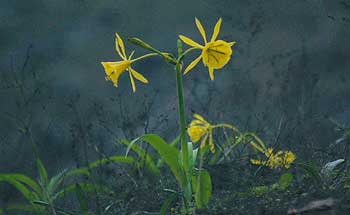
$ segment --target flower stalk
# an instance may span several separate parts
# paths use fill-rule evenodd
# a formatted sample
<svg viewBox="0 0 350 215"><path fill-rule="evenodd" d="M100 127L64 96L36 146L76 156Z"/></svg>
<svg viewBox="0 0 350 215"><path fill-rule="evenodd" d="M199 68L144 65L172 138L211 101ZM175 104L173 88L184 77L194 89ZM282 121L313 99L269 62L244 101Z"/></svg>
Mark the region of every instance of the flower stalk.
<svg viewBox="0 0 350 215"><path fill-rule="evenodd" d="M186 125L185 105L183 89L182 70L182 63L180 57L175 65L176 80L178 99L178 109L180 121L180 137L182 157L182 161L186 177L186 182L183 187L184 195L184 202L186 213L189 213L191 209L192 195L191 180L191 172L189 166L190 166L189 159L189 154L187 142ZM181 56L182 54L182 44L179 39L177 44L178 50L178 55Z"/></svg>

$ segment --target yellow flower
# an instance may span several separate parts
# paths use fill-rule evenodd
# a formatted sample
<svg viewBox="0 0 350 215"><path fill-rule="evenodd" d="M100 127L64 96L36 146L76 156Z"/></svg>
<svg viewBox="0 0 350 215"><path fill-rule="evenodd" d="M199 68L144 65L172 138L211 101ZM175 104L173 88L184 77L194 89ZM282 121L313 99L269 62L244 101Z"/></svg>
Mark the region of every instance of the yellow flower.
<svg viewBox="0 0 350 215"><path fill-rule="evenodd" d="M198 114L194 114L194 120L192 120L187 130L188 134L190 137L192 142L195 143L202 139L200 147L203 149L206 145L206 143L209 137L209 146L211 151L215 153L215 147L213 141L213 136L212 132L213 126L209 123L201 116Z"/></svg>
<svg viewBox="0 0 350 215"><path fill-rule="evenodd" d="M289 168L291 163L293 163L295 159L295 156L293 152L290 151L286 151L288 152L285 152L284 159L284 166L287 168Z"/></svg>
<svg viewBox="0 0 350 215"><path fill-rule="evenodd" d="M201 55L188 65L184 72L186 74L193 68L197 65L200 60L202 59L204 66L208 67L209 73L211 80L214 80L214 69L219 69L223 67L227 64L231 57L232 51L231 47L236 43L234 42L228 42L221 40L216 40L220 30L222 18L219 19L215 26L213 34L209 43L206 38L206 34L204 29L199 20L195 18L196 25L204 40L204 45L201 45L187 37L179 34L179 38L185 43L191 46L202 50Z"/></svg>
<svg viewBox="0 0 350 215"><path fill-rule="evenodd" d="M134 50L129 56L129 57L126 56L125 47L123 42L118 33L116 33L116 40L115 42L116 50L118 54L122 59L122 61L110 62L101 62L105 70L106 76L106 80L110 80L113 82L114 86L118 87L118 82L120 75L126 71L129 72L129 75L133 91L135 93L136 89L134 78L146 84L148 83L148 80L142 75L136 71L131 67L131 63L136 62L131 59L134 53Z"/></svg>
<svg viewBox="0 0 350 215"><path fill-rule="evenodd" d="M267 158L267 160L259 160L251 159L250 162L255 165L262 165L267 166L272 169L282 167L287 169L291 167L289 166L294 162L295 158L295 156L293 152L289 151L278 151L277 153L273 153L273 149L272 148L268 148L264 153Z"/></svg>

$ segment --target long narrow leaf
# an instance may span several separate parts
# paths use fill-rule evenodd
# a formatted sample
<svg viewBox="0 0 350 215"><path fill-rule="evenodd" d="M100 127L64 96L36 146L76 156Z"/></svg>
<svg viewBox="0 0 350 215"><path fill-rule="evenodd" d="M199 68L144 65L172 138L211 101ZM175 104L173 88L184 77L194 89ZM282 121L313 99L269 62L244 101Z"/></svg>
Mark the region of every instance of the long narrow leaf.
<svg viewBox="0 0 350 215"><path fill-rule="evenodd" d="M9 173L11 174L0 174L0 182L1 180L1 175L8 175L6 176L10 177L27 186L31 189L36 193L39 195L41 193L41 189L37 182L27 176L23 174L13 173Z"/></svg>
<svg viewBox="0 0 350 215"><path fill-rule="evenodd" d="M44 166L40 159L37 159L37 165L39 176L40 181L42 185L45 189L48 184L48 174L45 167Z"/></svg>
<svg viewBox="0 0 350 215"><path fill-rule="evenodd" d="M58 199L62 197L67 194L69 194L76 191L77 187L76 184L74 184L66 187L58 192L53 196L53 200ZM86 192L93 192L97 189L103 189L103 187L101 186L96 185L87 183L78 183L81 189L85 191Z"/></svg>
<svg viewBox="0 0 350 215"><path fill-rule="evenodd" d="M75 192L79 203L80 209L83 214L87 214L88 212L88 205L85 194L84 194L83 190L79 184L76 184L76 187Z"/></svg>
<svg viewBox="0 0 350 215"><path fill-rule="evenodd" d="M166 215L174 201L178 198L178 194L174 193L172 193L163 203L159 212L160 215Z"/></svg>
<svg viewBox="0 0 350 215"><path fill-rule="evenodd" d="M50 180L47 187L47 191L50 196L52 195L62 182L66 174L67 170L64 170L58 174L50 179Z"/></svg>
<svg viewBox="0 0 350 215"><path fill-rule="evenodd" d="M170 144L170 145L175 147L179 142L180 144L181 137L179 134ZM165 161L161 158L163 157L160 157L157 162L157 166L158 168L162 167L162 166L164 162Z"/></svg>
<svg viewBox="0 0 350 215"><path fill-rule="evenodd" d="M31 191L23 184L17 180L16 179L13 175L9 174L0 174L0 182L3 181L4 181L10 184L16 188L25 198L29 201L37 200L39 198L37 194L36 193Z"/></svg>
<svg viewBox="0 0 350 215"><path fill-rule="evenodd" d="M110 162L121 163L134 163L135 161L132 157L116 156L110 156L90 163L88 167L80 168L69 171L66 175L68 176L79 175L89 175L89 169L92 169L100 166Z"/></svg>
<svg viewBox="0 0 350 215"><path fill-rule="evenodd" d="M146 165L146 166L150 171L156 175L159 175L160 173L159 169L158 168L155 164L152 158L145 150L138 146L134 144L131 147L131 148L141 159L145 159ZM130 142L126 140L121 140L120 143L125 145L129 146Z"/></svg>
<svg viewBox="0 0 350 215"><path fill-rule="evenodd" d="M140 140L143 140L147 142L155 148L155 149L158 153L164 160L170 168L172 172L181 185L184 185L186 180L182 166L180 165L179 152L175 147L168 144L159 136L155 134L147 134L133 140L129 145L126 153L126 157L131 148L133 144Z"/></svg>
<svg viewBox="0 0 350 215"><path fill-rule="evenodd" d="M5 215L5 212L10 211L20 211L24 212L23 211L35 213L39 212L40 210L39 208L34 206L35 205L27 204L20 205L18 204L13 204L15 205L10 205L6 206L2 211L0 208L0 215Z"/></svg>

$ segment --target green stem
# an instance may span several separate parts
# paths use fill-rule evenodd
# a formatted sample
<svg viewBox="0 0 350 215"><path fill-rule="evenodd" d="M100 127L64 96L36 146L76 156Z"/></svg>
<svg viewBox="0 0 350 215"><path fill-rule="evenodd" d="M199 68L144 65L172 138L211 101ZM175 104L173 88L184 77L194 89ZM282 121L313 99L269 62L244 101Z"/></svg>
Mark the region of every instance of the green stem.
<svg viewBox="0 0 350 215"><path fill-rule="evenodd" d="M180 134L181 146L183 163L186 174L188 174L189 170L188 150L187 143L186 127L185 106L184 102L183 85L182 78L181 65L178 63L176 66L176 81L177 85L178 103L180 122Z"/></svg>
<svg viewBox="0 0 350 215"><path fill-rule="evenodd" d="M191 213L192 192L191 185L191 171L189 167L189 156L187 139L186 130L186 125L185 106L183 89L182 72L182 63L181 61L177 61L175 68L176 76L177 89L178 99L178 107L180 122L180 137L182 157L182 162L183 164L186 177L186 182L182 185L183 193L184 191L185 203L185 207L186 213ZM178 41L178 55L181 56L182 54L182 47L181 42Z"/></svg>
<svg viewBox="0 0 350 215"><path fill-rule="evenodd" d="M139 57L132 60L131 59L131 63L133 63L137 61L142 60L142 59L154 56L158 56L158 54L156 53L149 53L151 54L147 54Z"/></svg>

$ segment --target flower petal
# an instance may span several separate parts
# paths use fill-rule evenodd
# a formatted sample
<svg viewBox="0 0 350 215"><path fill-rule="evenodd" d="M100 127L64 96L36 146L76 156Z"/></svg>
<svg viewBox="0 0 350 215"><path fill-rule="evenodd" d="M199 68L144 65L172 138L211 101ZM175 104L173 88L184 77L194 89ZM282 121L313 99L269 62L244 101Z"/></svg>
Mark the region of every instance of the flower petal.
<svg viewBox="0 0 350 215"><path fill-rule="evenodd" d="M185 36L181 35L179 35L179 38L185 43L190 46L196 47L198 48L202 48L204 47L199 44L195 42L191 39Z"/></svg>
<svg viewBox="0 0 350 215"><path fill-rule="evenodd" d="M192 142L194 143L198 142L201 139L204 134L206 134L206 129L204 127L200 126L190 126L187 130L187 132L190 137Z"/></svg>
<svg viewBox="0 0 350 215"><path fill-rule="evenodd" d="M222 22L222 18L220 18L217 22L214 29L213 36L212 34L211 42L215 41L220 31L221 24Z"/></svg>
<svg viewBox="0 0 350 215"><path fill-rule="evenodd" d="M195 18L195 22L197 27L201 34L205 43L207 43L206 34L204 29L200 22L197 18Z"/></svg>
<svg viewBox="0 0 350 215"><path fill-rule="evenodd" d="M212 67L208 67L209 71L209 75L211 80L214 80L214 69Z"/></svg>
<svg viewBox="0 0 350 215"><path fill-rule="evenodd" d="M118 86L118 81L120 76L127 68L130 64L128 61L120 61L116 62L101 62L102 66L103 65L106 75L106 80L111 80L116 87Z"/></svg>
<svg viewBox="0 0 350 215"><path fill-rule="evenodd" d="M134 94L136 92L136 88L134 79L133 78L132 72L130 71L129 70L129 75L132 87Z"/></svg>
<svg viewBox="0 0 350 215"><path fill-rule="evenodd" d="M203 122L208 122L204 119L205 118L200 115L196 113L192 115L194 116L193 117Z"/></svg>
<svg viewBox="0 0 350 215"><path fill-rule="evenodd" d="M231 46L235 45L237 43L235 42L229 42L228 44Z"/></svg>
<svg viewBox="0 0 350 215"><path fill-rule="evenodd" d="M231 57L232 53L232 49L230 44L222 40L218 40L216 41L207 43L206 47L202 50L202 57L204 65L211 67L215 69L219 69L225 66L229 61Z"/></svg>
<svg viewBox="0 0 350 215"><path fill-rule="evenodd" d="M189 64L186 68L184 72L184 76L186 74L197 65L200 60L201 60L202 56L201 55L198 57Z"/></svg>
<svg viewBox="0 0 350 215"><path fill-rule="evenodd" d="M207 132L204 138L203 138L200 145L200 149L204 149L204 148L206 144L206 142L208 138L208 134Z"/></svg>
<svg viewBox="0 0 350 215"><path fill-rule="evenodd" d="M148 83L148 80L142 75L135 70L133 68L129 67L130 71L135 78L140 81L146 84Z"/></svg>
<svg viewBox="0 0 350 215"><path fill-rule="evenodd" d="M123 42L121 38L117 32L116 34L116 49L121 58L126 59L125 47Z"/></svg>
<svg viewBox="0 0 350 215"><path fill-rule="evenodd" d="M215 146L213 142L213 134L212 129L210 129L209 136L209 144L210 150L213 154L215 151Z"/></svg>

